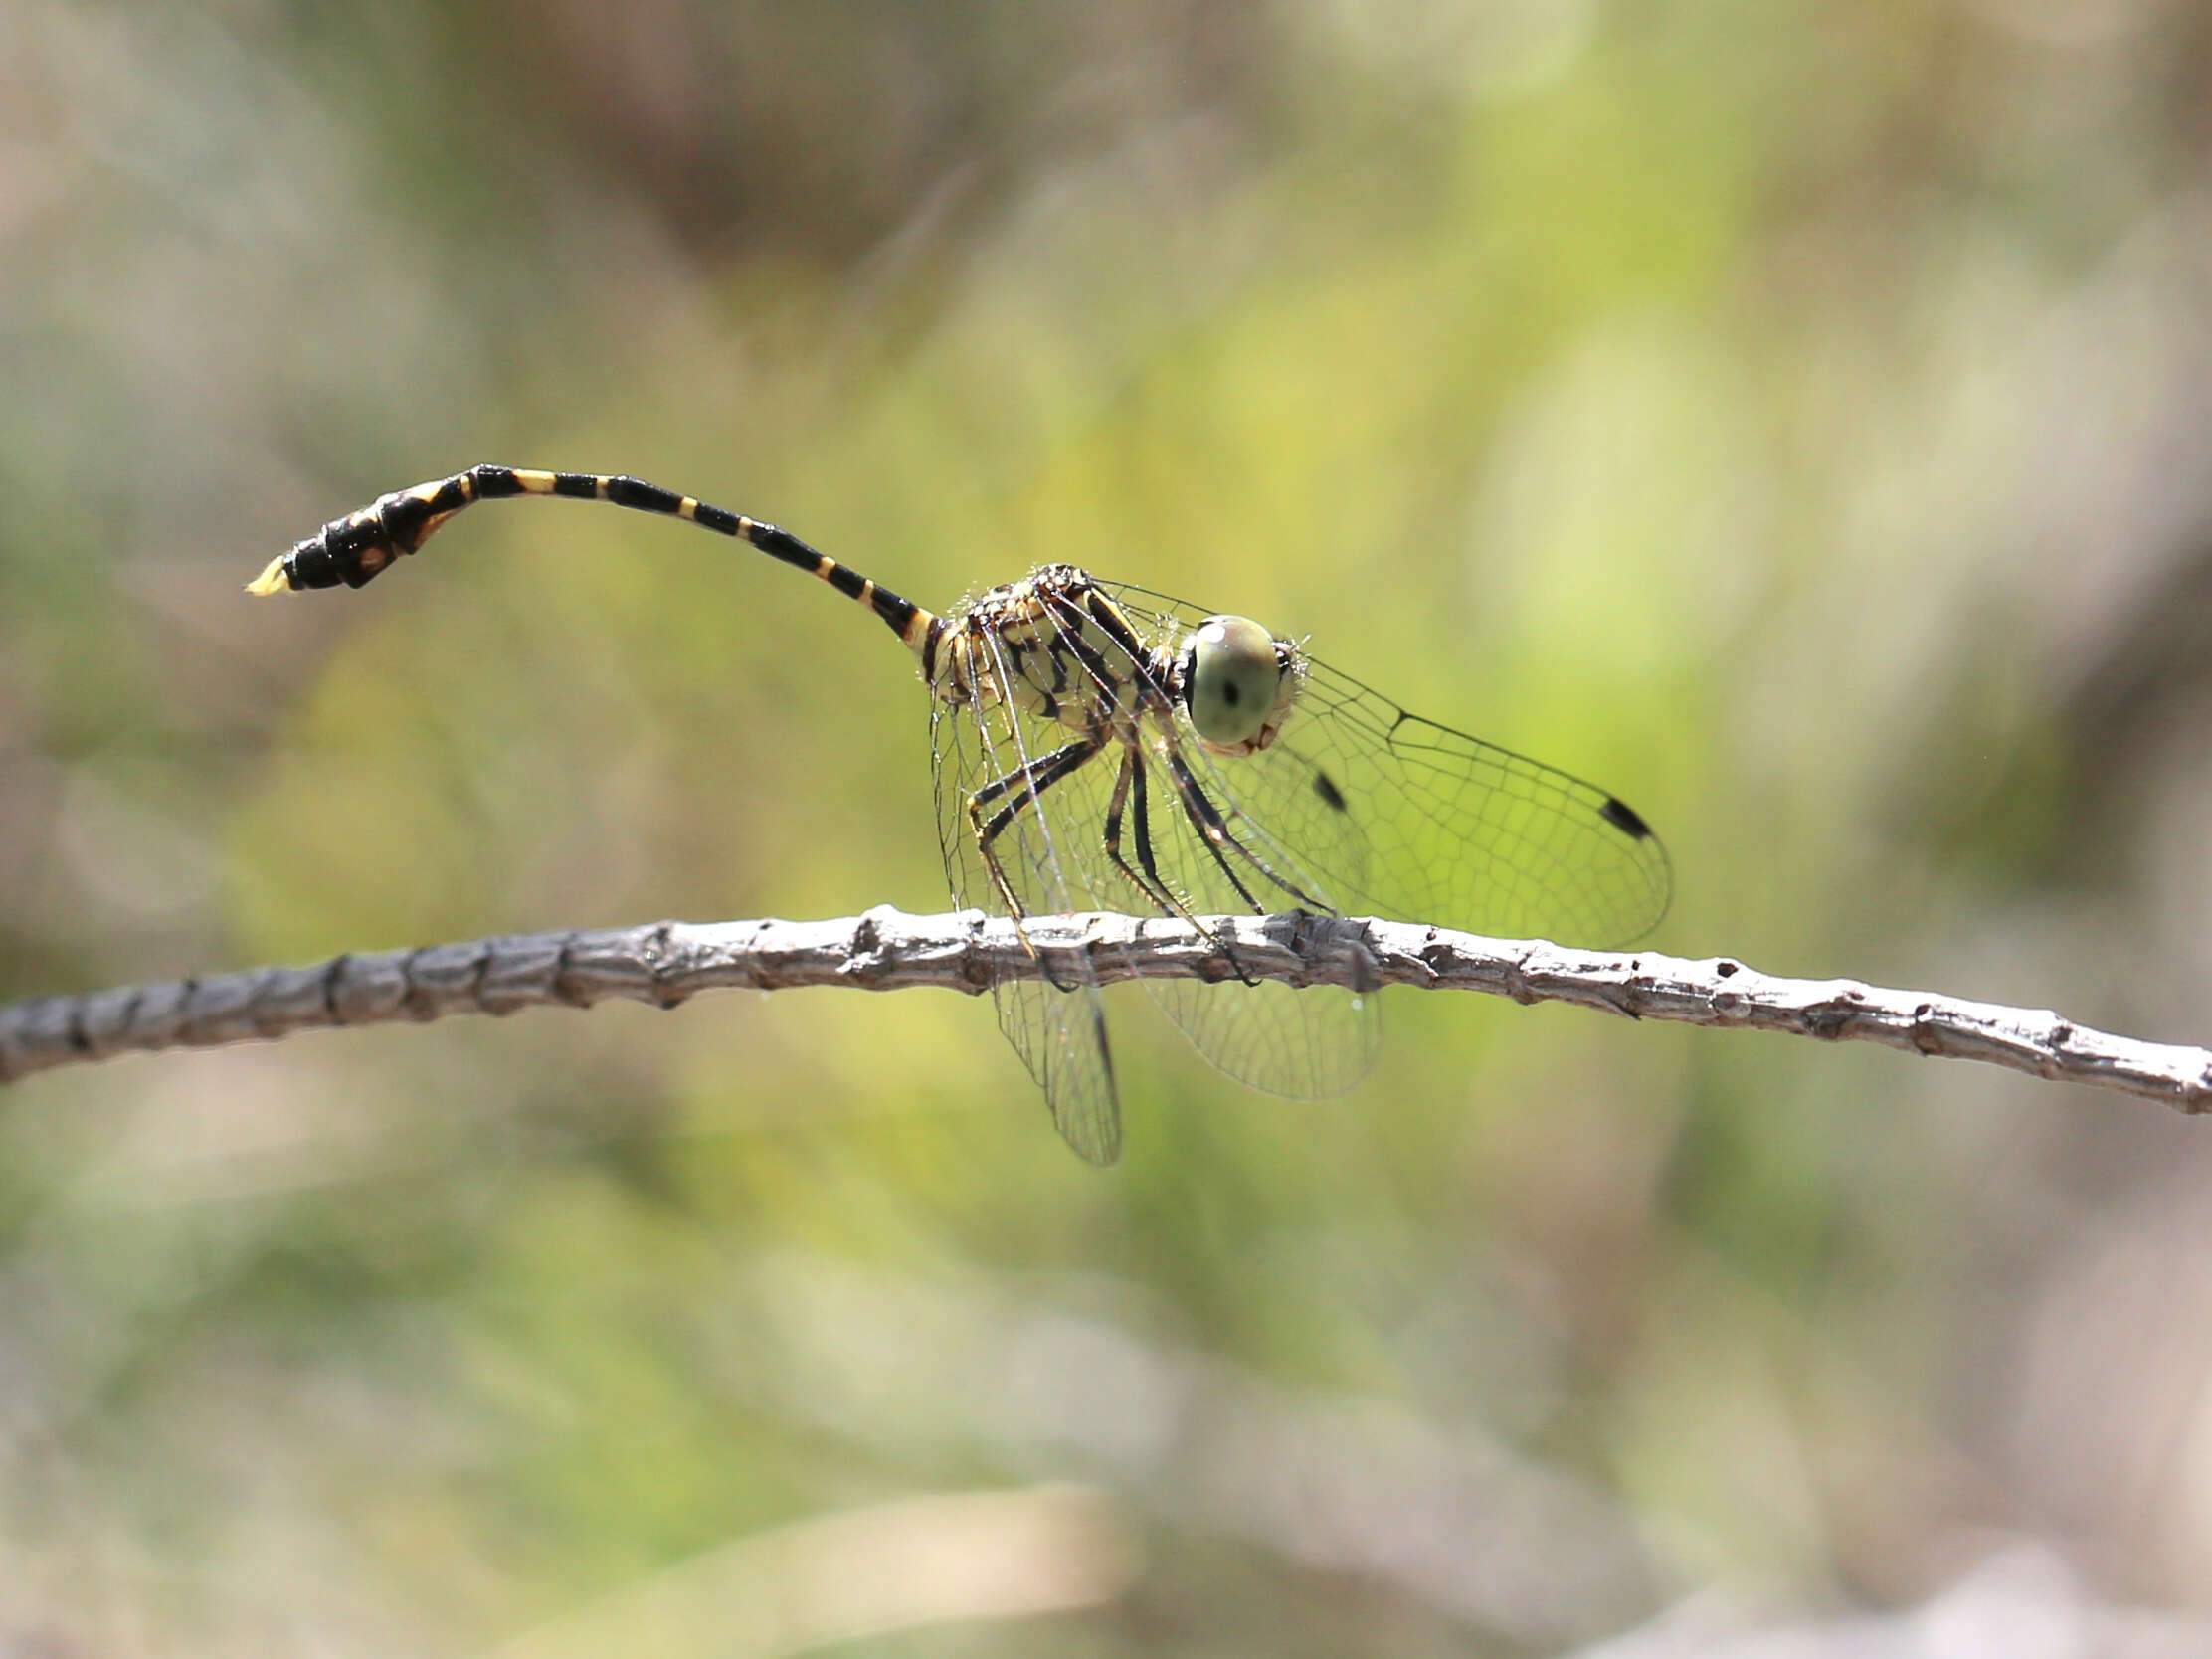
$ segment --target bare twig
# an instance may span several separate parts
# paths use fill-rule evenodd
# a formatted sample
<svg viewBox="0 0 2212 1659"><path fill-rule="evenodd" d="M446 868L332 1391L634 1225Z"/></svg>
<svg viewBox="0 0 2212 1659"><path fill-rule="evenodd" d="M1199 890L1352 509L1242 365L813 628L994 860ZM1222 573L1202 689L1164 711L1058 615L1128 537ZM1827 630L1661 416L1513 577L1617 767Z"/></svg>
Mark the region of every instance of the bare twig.
<svg viewBox="0 0 2212 1659"><path fill-rule="evenodd" d="M26 1002L0 1008L0 1080L133 1051L277 1038L296 1031L628 999L670 1008L707 989L843 985L878 991L928 985L977 994L1002 978L1066 977L1086 957L1102 981L1139 977L1232 979L1237 971L1205 931L1180 922L1106 915L1036 918L1027 923L1033 958L1011 922L974 914L912 916L884 906L855 919L658 925L493 938L416 950L341 956L312 968L273 968ZM2051 1014L1847 982L1768 977L1726 958L1692 962L1651 953L1595 953L1535 941L1499 941L1408 924L1292 915L1208 919L1234 946L1243 972L1288 983L1370 990L1388 985L1483 991L1525 1003L1559 1001L1634 1016L1869 1042L2131 1093L2195 1114L2212 1109L2212 1051L2109 1035Z"/></svg>

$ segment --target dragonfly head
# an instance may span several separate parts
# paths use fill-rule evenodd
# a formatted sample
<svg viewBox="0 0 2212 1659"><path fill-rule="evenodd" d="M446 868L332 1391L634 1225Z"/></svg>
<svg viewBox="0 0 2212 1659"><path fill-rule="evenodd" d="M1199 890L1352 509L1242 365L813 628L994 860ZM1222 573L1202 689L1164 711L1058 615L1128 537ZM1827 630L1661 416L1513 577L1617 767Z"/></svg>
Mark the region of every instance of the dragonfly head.
<svg viewBox="0 0 2212 1659"><path fill-rule="evenodd" d="M1295 648L1250 619L1223 614L1206 618L1189 637L1179 667L1179 694L1201 746L1213 754L1245 757L1269 747L1289 713L1297 688Z"/></svg>

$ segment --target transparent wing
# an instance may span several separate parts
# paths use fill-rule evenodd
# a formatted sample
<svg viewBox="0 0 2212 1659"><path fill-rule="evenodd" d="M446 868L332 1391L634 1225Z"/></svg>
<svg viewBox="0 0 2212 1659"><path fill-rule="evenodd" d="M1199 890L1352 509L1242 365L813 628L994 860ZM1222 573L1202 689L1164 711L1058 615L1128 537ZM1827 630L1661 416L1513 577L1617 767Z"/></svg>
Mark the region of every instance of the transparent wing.
<svg viewBox="0 0 2212 1659"><path fill-rule="evenodd" d="M1006 916L1010 908L986 861L975 825L1006 805L1021 779L1067 745L1071 733L988 701L940 702L933 705L932 735L939 830L948 877L957 905ZM993 992L1000 1026L1045 1094L1055 1125L1079 1156L1102 1167L1117 1162L1121 1143L1120 1113L1098 985L1088 973L1064 989L1039 981L1002 981ZM1101 908L1079 877L1071 882L1051 815L1057 792L1075 780L1071 777L1045 789L1031 808L1017 813L992 844L998 867L1017 901L1016 925L1022 917ZM970 804L982 798L983 804L972 818ZM1095 758L1082 771L1098 769Z"/></svg>
<svg viewBox="0 0 2212 1659"><path fill-rule="evenodd" d="M1016 684L1008 652L1064 675L1052 687L1072 707L1089 691L1139 714L1135 744L987 698L938 709L939 830L959 902L1020 917L1091 909L1184 916L1313 911L1377 915L1506 937L1555 937L1595 945L1627 944L1657 924L1672 894L1666 851L1636 813L1601 789L1506 750L1419 718L1323 663L1300 656L1298 698L1275 743L1249 758L1208 754L1155 675L1207 612L1148 591L1096 583L1122 612L1134 651L1083 619L1089 580L1067 571L1012 646L985 633L999 685ZM1276 1093L1312 1097L1350 1089L1371 1065L1378 1041L1377 1000L1327 988L1145 980L1147 990L1208 1059L1234 1078ZM1010 983L997 991L1001 1024L1046 1092L1062 1134L1086 1157L1104 1164L1119 1152L1119 1115L1096 981L1087 972L1073 987ZM994 844L996 880L978 830L1003 817Z"/></svg>
<svg viewBox="0 0 2212 1659"><path fill-rule="evenodd" d="M1172 621L1137 607L1125 615L1148 654L1136 657L1089 633L1091 683L1108 680L1142 686L1142 695L1122 694L1123 706L1145 706L1135 749L1118 744L1084 776L1044 800L1071 884L1097 908L1193 917L1336 909L1314 859L1259 832L1170 705L1149 658L1149 647L1177 640ZM1354 1088L1372 1065L1380 1040L1378 1001L1333 987L1297 989L1277 983L1231 980L1219 984L1147 978L1146 991L1211 1064L1249 1086L1292 1097L1325 1097ZM1316 824L1314 833L1339 837L1330 850L1340 864L1357 858L1357 823ZM1228 939L1217 940L1227 956L1236 956Z"/></svg>
<svg viewBox="0 0 2212 1659"><path fill-rule="evenodd" d="M1302 683L1295 707L1273 746L1247 758L1199 757L1214 788L1232 801L1247 838L1310 879L1310 889L1336 909L1504 937L1544 937L1603 948L1628 944L1655 928L1671 901L1672 867L1663 846L1635 812L1602 789L1474 737L1422 719L1324 663L1302 656ZM1206 614L1182 602L1132 590L1121 602L1152 617L1155 627L1188 630Z"/></svg>
<svg viewBox="0 0 2212 1659"><path fill-rule="evenodd" d="M1052 720L986 698L940 709L937 720L939 823L947 865L959 902L1004 914L1011 908L986 858L978 829L1021 796L1016 777L1036 783L1036 793L1000 830L991 846L1016 915L1095 911L1174 916L1271 912L1324 901L1293 895L1236 854L1214 859L1199 824L1228 805L1185 764L1173 721L1146 724L1147 744L1102 737L1086 754L1081 721ZM1146 980L1146 989L1211 1062L1241 1081L1282 1094L1342 1093L1365 1074L1376 1048L1374 998L1359 1003L1333 987L1300 993L1279 985ZM1002 1026L1046 1092L1063 1135L1085 1156L1106 1163L1118 1145L1118 1115L1095 983L1064 992L1026 981L996 988ZM1140 637L1136 654L1082 619L1083 590L1048 606L1036 625L1063 642L1071 705L1095 695L1120 706L1163 695L1143 654L1151 642ZM993 640L995 671L1002 685L1015 683L1002 641ZM1031 639L1018 645L1033 673L1040 651Z"/></svg>
<svg viewBox="0 0 2212 1659"><path fill-rule="evenodd" d="M1198 746L1179 717L1173 734L1149 730L1141 775L1147 808L1142 835L1132 835L1132 845L1149 847L1157 877L1191 914L1269 914L1299 908L1325 913L1341 909L1310 847L1299 848L1267 833L1225 785L1229 782ZM1206 1058L1231 1077L1268 1092L1307 1099L1341 1093L1357 1085L1372 1065L1380 1042L1379 1006L1374 995L1357 996L1333 987L1296 988L1273 982L1146 980L1147 991ZM1360 848L1342 840L1331 850L1340 862L1356 862ZM1317 830L1357 832L1357 825L1317 825ZM1209 818L1219 820L1219 839L1204 831Z"/></svg>
<svg viewBox="0 0 2212 1659"><path fill-rule="evenodd" d="M1502 937L1540 937L1604 948L1631 944L1658 925L1672 897L1672 866L1663 845L1634 811L1602 789L1517 754L1412 715L1327 664L1308 659L1299 701L1276 746L1261 755L1246 794L1254 813L1283 818L1286 833L1300 834L1312 819L1351 816L1360 824L1366 856L1358 867L1322 870L1352 902L1379 915ZM1325 836L1313 842L1324 861L1332 841Z"/></svg>

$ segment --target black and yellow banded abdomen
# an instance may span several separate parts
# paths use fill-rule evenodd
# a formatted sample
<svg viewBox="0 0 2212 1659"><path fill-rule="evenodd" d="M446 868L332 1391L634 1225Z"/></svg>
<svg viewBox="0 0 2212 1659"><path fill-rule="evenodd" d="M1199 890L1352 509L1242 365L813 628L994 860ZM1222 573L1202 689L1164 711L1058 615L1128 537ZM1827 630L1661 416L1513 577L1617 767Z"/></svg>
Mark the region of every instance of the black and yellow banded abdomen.
<svg viewBox="0 0 2212 1659"><path fill-rule="evenodd" d="M821 580L869 609L919 654L936 620L932 614L866 578L777 526L632 476L536 470L481 463L451 477L383 495L370 505L328 523L270 564L248 587L254 595L365 585L403 556L414 553L453 516L476 501L531 496L592 500L687 521L750 545Z"/></svg>

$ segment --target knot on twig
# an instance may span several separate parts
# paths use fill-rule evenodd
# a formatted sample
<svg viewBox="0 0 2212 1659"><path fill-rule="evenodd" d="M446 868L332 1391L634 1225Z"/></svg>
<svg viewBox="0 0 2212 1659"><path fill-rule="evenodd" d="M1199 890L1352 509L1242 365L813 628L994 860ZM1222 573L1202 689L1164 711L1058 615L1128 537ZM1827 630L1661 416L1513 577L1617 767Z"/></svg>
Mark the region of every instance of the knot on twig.
<svg viewBox="0 0 2212 1659"><path fill-rule="evenodd" d="M1802 1024L1807 1034L1823 1040L1838 1040L1856 1022L1864 1011L1865 993L1852 989L1810 1005L1803 1012Z"/></svg>
<svg viewBox="0 0 2212 1659"><path fill-rule="evenodd" d="M1364 919L1297 909L1269 919L1266 930L1271 940L1279 940L1298 961L1301 969L1289 983L1301 988L1317 985L1341 986L1363 996L1379 991L1384 982L1369 928Z"/></svg>
<svg viewBox="0 0 2212 1659"><path fill-rule="evenodd" d="M1455 953L1438 928L1430 927L1424 930L1422 944L1412 957L1421 970L1427 986L1432 987L1442 983L1455 958ZM1511 977L1517 984L1521 978L1517 967ZM1519 1001L1519 991L1512 993Z"/></svg>
<svg viewBox="0 0 2212 1659"><path fill-rule="evenodd" d="M955 920L960 924L963 936L959 973L959 987L971 996L978 996L991 992L997 984L997 977L991 966L984 938L991 922L990 915L979 908L969 908L955 913Z"/></svg>
<svg viewBox="0 0 2212 1659"><path fill-rule="evenodd" d="M894 940L898 912L888 904L871 908L861 914L848 934L846 959L839 969L839 976L869 989L879 989L895 968L898 955Z"/></svg>
<svg viewBox="0 0 2212 1659"><path fill-rule="evenodd" d="M691 993L676 981L685 966L683 954L677 947L673 921L664 919L646 930L638 952L645 967L653 1005L663 1011L672 1010L688 1000Z"/></svg>

